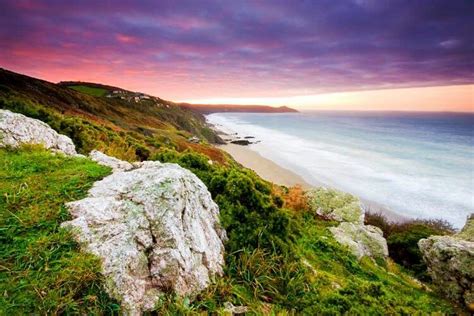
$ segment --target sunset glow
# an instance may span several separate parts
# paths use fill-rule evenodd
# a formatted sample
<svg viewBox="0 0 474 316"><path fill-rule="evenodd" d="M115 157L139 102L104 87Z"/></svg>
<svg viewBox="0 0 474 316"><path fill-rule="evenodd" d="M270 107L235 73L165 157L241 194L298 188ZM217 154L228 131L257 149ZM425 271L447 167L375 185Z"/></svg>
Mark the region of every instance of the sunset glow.
<svg viewBox="0 0 474 316"><path fill-rule="evenodd" d="M310 109L333 110L376 110L385 111L389 110L406 111L443 111L474 112L474 85L461 85L459 86L445 86L395 89L343 92L276 98L269 97L251 98L193 99L183 100L190 103L207 104L246 104L250 105L261 104L271 104L277 106L290 106L301 110Z"/></svg>

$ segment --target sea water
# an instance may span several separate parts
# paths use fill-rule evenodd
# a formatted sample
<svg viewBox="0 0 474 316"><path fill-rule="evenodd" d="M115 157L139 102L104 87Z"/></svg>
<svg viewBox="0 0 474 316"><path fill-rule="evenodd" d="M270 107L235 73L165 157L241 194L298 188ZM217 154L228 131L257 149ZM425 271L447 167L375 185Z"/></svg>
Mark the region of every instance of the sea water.
<svg viewBox="0 0 474 316"><path fill-rule="evenodd" d="M321 112L312 112L272 114L238 113L216 113L207 116L208 121L222 128L236 132L242 137L252 136L260 143L249 146L253 150L302 176L308 183L332 187L355 195L410 218L443 218L457 227L462 227L468 215L474 211L474 114L456 113L353 112Z"/></svg>

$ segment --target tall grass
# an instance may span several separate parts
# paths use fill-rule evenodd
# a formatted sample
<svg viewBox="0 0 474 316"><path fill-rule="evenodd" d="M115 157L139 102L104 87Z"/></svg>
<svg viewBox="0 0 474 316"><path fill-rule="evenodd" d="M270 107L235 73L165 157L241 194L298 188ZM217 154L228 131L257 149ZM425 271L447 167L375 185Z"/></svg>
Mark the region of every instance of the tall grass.
<svg viewBox="0 0 474 316"><path fill-rule="evenodd" d="M34 147L26 147L19 150L0 149L0 294L0 315L41 314L96 314L113 313L118 309L118 305L110 299L102 289L102 277L100 273L100 261L92 255L82 253L68 232L60 228L60 223L67 220L69 216L64 206L65 202L84 197L93 182L108 174L109 170L85 159L64 157L58 154L54 155L44 150Z"/></svg>

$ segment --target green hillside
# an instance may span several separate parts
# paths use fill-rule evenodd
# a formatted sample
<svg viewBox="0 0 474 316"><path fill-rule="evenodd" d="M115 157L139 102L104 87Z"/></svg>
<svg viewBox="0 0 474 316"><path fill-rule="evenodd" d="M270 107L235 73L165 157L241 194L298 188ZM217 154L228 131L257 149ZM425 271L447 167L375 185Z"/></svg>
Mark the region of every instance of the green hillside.
<svg viewBox="0 0 474 316"><path fill-rule="evenodd" d="M204 314L223 314L226 305L244 306L249 314L308 315L397 315L453 314L456 310L451 305L392 261L364 259L360 261L333 238L328 228L338 224L318 217L305 200L301 190L278 187L262 179L210 144L218 137L204 125L203 116L182 109L169 102L162 107L120 99L92 96L69 88L1 70L0 75L0 106L42 120L59 132L68 135L82 154L96 148L116 157L129 160L156 160L176 163L196 174L206 185L220 210L221 222L227 232L225 275L214 280L211 286L195 297L177 297L169 293L155 306L159 315ZM0 314L119 314L119 306L104 293L97 258L81 253L79 247L59 224L69 219L64 203L83 197L93 182L107 175L111 171L85 158L72 158L50 153L38 147L27 146L19 149L0 149L0 291ZM194 144L186 141L191 134L202 138L202 143Z"/></svg>
<svg viewBox="0 0 474 316"><path fill-rule="evenodd" d="M71 85L73 86L69 86L69 88L92 96L101 97L106 95L108 91L106 89L90 87L85 85Z"/></svg>
<svg viewBox="0 0 474 316"><path fill-rule="evenodd" d="M0 69L0 108L12 110L43 121L51 125L53 129L72 138L81 153L87 153L93 149L99 149L109 154L125 160L145 160L154 152L162 147L171 148L181 151L190 149L207 154L211 159L221 162L226 160L225 155L213 147L208 143L221 142L220 138L210 129L205 124L205 120L202 115L183 109L171 102L159 99L155 100L147 100L138 103L118 98L97 97L72 89L67 86L55 84ZM198 136L202 141L199 145L187 141L190 136Z"/></svg>

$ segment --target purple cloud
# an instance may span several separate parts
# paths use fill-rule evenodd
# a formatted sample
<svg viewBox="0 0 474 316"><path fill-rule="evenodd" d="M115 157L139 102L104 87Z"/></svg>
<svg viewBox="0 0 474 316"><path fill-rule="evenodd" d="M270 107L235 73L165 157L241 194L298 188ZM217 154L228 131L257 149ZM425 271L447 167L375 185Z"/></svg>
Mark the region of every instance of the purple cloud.
<svg viewBox="0 0 474 316"><path fill-rule="evenodd" d="M209 1L47 1L5 0L0 3L0 66L55 81L72 79L87 80L98 80L175 99L221 96L220 97L280 96L303 93L395 87L461 84L474 82L474 46L472 38L474 1L383 1L367 0L345 1Z"/></svg>

